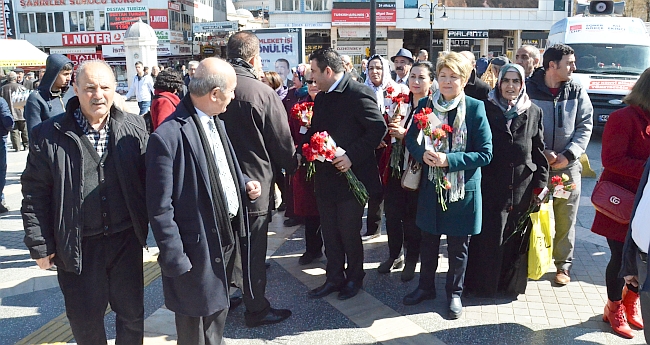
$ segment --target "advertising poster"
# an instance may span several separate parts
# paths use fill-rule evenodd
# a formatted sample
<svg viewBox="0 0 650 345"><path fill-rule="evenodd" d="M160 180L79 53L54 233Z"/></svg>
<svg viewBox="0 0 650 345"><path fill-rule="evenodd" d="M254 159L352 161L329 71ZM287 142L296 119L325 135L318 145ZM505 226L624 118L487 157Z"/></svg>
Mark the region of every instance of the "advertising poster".
<svg viewBox="0 0 650 345"><path fill-rule="evenodd" d="M334 2L331 13L332 17L332 25L343 26L370 26L370 2ZM396 26L396 6L395 2L377 2L376 13L376 20L377 26Z"/></svg>
<svg viewBox="0 0 650 345"><path fill-rule="evenodd" d="M291 68L295 67L299 64L304 62L305 49L304 36L304 28L274 28L272 29L265 29L251 30L260 38L260 50L262 61L264 71L276 71L284 79L291 78Z"/></svg>
<svg viewBox="0 0 650 345"><path fill-rule="evenodd" d="M149 9L150 22L150 26L154 29L169 29L168 20L168 9Z"/></svg>
<svg viewBox="0 0 650 345"><path fill-rule="evenodd" d="M484 8L539 8L539 0L443 0L443 4L447 7L461 7Z"/></svg>
<svg viewBox="0 0 650 345"><path fill-rule="evenodd" d="M148 23L149 21L147 8L142 6L123 6L121 7L108 7L106 8L109 30L112 31L127 30L130 26L141 18L144 23Z"/></svg>

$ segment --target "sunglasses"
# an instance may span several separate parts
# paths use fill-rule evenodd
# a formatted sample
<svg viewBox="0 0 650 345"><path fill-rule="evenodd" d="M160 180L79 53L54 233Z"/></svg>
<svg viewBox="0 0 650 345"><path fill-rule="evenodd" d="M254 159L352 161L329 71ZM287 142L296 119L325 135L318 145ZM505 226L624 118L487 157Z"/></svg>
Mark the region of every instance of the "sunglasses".
<svg viewBox="0 0 650 345"><path fill-rule="evenodd" d="M304 82L308 85L314 84L317 82L314 80L305 80Z"/></svg>

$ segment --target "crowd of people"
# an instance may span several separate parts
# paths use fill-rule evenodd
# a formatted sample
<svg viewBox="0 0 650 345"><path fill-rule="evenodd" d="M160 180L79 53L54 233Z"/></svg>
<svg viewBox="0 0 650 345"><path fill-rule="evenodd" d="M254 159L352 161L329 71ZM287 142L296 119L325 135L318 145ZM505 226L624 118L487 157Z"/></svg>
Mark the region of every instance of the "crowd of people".
<svg viewBox="0 0 650 345"><path fill-rule="evenodd" d="M280 186L287 217L305 225L305 250L297 263L306 266L326 255L326 279L322 285L306 293L312 299L336 293L339 300L353 299L363 287L365 273L363 242L378 237L384 217L388 239L386 258L376 270L380 275L401 269L400 280L414 280L417 262L421 262L417 289L404 292L403 305L414 305L436 297L435 280L442 238L445 234L449 263L445 283L448 319L457 319L463 314L462 296L515 298L526 291L528 276L529 225L521 229L521 219L545 201L542 191L550 189L553 196L555 285L563 286L571 281L576 219L580 199L582 156L591 137L593 108L585 89L570 79L576 62L572 47L560 44L547 48L542 58L535 47L521 46L513 63L504 57L489 61L482 81L472 52L444 52L432 64L424 50L415 57L403 47L390 60L378 55L369 56L361 73L333 49L320 49L309 55L309 63L293 67L291 83L275 72L263 72L258 38L251 32L237 32L228 40L227 59L209 58L188 65L188 78L173 70L156 71L155 83L136 62L137 75L128 94L137 96L141 116L150 114L151 134L143 117L127 113L115 91L115 75L104 61L87 61L77 67L72 98L64 99L73 65L63 56L52 54L38 90L27 101L25 117L30 136L26 169L21 177L25 242L37 264L44 270L55 265L73 335L78 344L105 344L104 313L108 302L116 314L116 344L142 343L144 319L142 252L149 226L158 245L165 304L174 313L179 344L222 344L227 313L243 302L245 323L250 328L283 321L291 316L291 310L274 308L265 297L267 233L276 200L275 184ZM634 212L627 226L598 211L592 230L606 237L612 253L606 276L608 298L603 317L620 336L633 337L629 325L643 329L642 313L650 315L650 295L644 290L650 234L644 226L645 212ZM626 100L627 107L612 114L603 134L603 181L611 181L634 193L638 188L636 208L650 207L647 179L650 138L650 70L643 74ZM310 150L320 137L337 147L336 154L319 161ZM362 236L362 221L366 200L358 196L360 184L367 198L367 229ZM557 178L570 188L554 194ZM0 114L13 111L0 98Z"/></svg>

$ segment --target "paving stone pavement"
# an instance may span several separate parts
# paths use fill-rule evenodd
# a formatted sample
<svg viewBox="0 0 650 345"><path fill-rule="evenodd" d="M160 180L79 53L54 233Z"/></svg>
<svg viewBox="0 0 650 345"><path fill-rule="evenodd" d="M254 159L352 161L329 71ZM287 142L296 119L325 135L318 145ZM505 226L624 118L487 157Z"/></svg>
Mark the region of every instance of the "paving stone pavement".
<svg viewBox="0 0 650 345"><path fill-rule="evenodd" d="M366 277L363 291L356 297L347 301L338 301L333 295L318 301L306 298L307 290L324 282L324 260L308 266L297 266L297 260L304 248L303 227L285 228L281 223L283 216L276 214L270 228L268 255L272 264L268 272L267 296L274 307L293 309L293 316L281 324L250 329L244 326L242 306L229 312L226 332L227 344L507 344L645 344L642 331L635 331L636 339L623 339L611 333L608 325L601 320L606 297L604 271L610 255L605 239L589 231L594 213L588 198L595 183L595 179L584 179L576 233L575 258L570 285L560 287L552 285L553 271L538 281L529 281L526 293L514 300L500 299L463 298L464 314L459 320L445 320L446 304L443 297L408 307L401 304L402 297L417 286L417 278L405 284L399 280L399 271L384 275L377 274L376 268L387 255L386 235L364 245ZM18 211L21 199L19 181L26 154L22 152L9 152L9 178L5 194L11 212L0 216L0 344L12 344L35 332L38 328L64 311L54 272L38 270L22 243L22 224ZM164 308L161 296L160 280L158 279L145 289L146 311L145 316L146 344L175 344L176 336L172 312ZM444 296L444 273L447 269L446 252L443 247L436 280L439 296ZM591 164L599 171L599 138L595 138L590 146ZM114 314L110 313L106 319L110 343L114 343Z"/></svg>

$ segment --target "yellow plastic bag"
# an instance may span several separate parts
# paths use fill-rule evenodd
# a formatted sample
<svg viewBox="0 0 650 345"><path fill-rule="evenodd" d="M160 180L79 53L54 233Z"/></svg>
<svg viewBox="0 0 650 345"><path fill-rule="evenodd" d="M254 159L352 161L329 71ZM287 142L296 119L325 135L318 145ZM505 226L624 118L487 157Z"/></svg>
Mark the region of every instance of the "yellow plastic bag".
<svg viewBox="0 0 650 345"><path fill-rule="evenodd" d="M553 241L551 230L549 210L550 212L550 203L545 203L540 206L540 211L530 214L532 225L530 233L530 243L528 255L528 278L535 280L540 279L549 269L552 263Z"/></svg>

